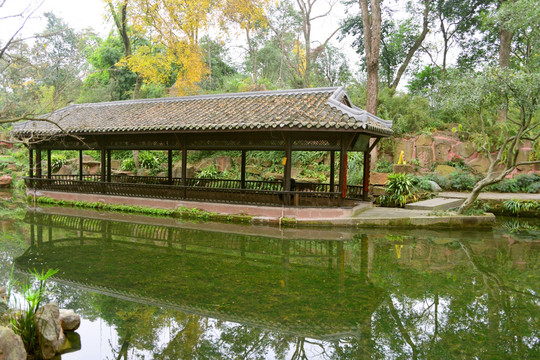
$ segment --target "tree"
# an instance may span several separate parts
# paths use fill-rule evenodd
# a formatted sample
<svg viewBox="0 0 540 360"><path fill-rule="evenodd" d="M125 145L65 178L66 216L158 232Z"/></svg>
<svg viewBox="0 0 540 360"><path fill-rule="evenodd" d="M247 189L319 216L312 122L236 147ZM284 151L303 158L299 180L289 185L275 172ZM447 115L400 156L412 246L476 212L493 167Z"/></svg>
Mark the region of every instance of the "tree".
<svg viewBox="0 0 540 360"><path fill-rule="evenodd" d="M158 83L174 87L173 92L179 95L187 94L200 91L198 84L208 72L199 43L199 34L201 30L208 27L213 4L210 0L189 1L185 0L132 0L131 6L133 25L133 31L150 35L150 41L149 45L141 45L129 56L124 58L120 63L125 64L134 72L142 75L147 83Z"/></svg>
<svg viewBox="0 0 540 360"><path fill-rule="evenodd" d="M451 90L443 95L446 99L446 106L456 111L461 111L469 117L473 111L478 117L478 124L468 124L480 130L480 136L475 140L489 159L490 165L485 177L475 184L471 193L459 209L457 213L462 213L472 205L483 188L502 180L520 166L539 164L540 160L519 159L519 145L525 141L530 141L533 147L537 146L540 135L539 129L540 125L539 113L540 107L540 72L494 68L488 68L481 73L462 77L453 83L442 85ZM508 115L504 122L498 121L499 113L502 108L509 108Z"/></svg>
<svg viewBox="0 0 540 360"><path fill-rule="evenodd" d="M329 1L326 9L320 14L314 14L314 8L318 0L296 0L300 11L293 11L287 2L276 10L280 17L275 17L277 21L272 24L272 20L269 25L281 44L283 56L297 81L294 87L310 87L311 79L313 72L314 65L328 43L340 29L338 26L330 35L315 48L312 47L312 28L313 22L329 15L335 5L335 1ZM287 36L291 29L283 26L288 23L294 26L293 28L296 32L294 38Z"/></svg>
<svg viewBox="0 0 540 360"><path fill-rule="evenodd" d="M378 93L379 79L378 77L382 28L380 0L371 0L369 4L367 0L359 0L362 21L363 31L364 49L366 61L367 77L367 95L366 110L375 115L377 114L378 100Z"/></svg>
<svg viewBox="0 0 540 360"><path fill-rule="evenodd" d="M236 24L245 34L249 57L249 61L251 64L251 71L253 83L257 85L259 69L258 55L260 44L260 40L267 26L266 10L269 5L270 0L226 0L223 5L222 12L224 21L222 25L225 29L228 23Z"/></svg>
<svg viewBox="0 0 540 360"><path fill-rule="evenodd" d="M426 0L418 4L411 4L407 7L413 16L404 20L398 21L394 20L390 10L386 9L387 14L387 19L382 20L381 28L379 68L379 75L383 77L387 86L393 89L397 88L403 76L406 72L412 59L420 48L429 31L429 17L431 13L431 1ZM355 37L354 43L357 53L361 54L366 52L365 43L364 28L361 16L349 16L344 22L342 30L343 34L349 34ZM422 21L419 25L416 19L418 17L417 13L422 13ZM367 69L367 55L362 61L364 68ZM422 10L416 9L418 5L422 5Z"/></svg>

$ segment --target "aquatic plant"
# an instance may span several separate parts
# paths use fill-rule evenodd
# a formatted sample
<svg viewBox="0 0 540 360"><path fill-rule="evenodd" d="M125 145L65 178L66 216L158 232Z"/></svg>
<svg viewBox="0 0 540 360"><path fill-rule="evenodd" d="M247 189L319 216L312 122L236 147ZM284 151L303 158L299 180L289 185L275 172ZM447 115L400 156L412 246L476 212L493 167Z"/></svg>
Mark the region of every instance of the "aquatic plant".
<svg viewBox="0 0 540 360"><path fill-rule="evenodd" d="M38 345L37 334L34 319L36 311L39 309L44 293L47 280L58 272L58 269L38 272L36 269L29 271L37 282L36 284L29 281L25 283L19 283L24 301L19 304L15 297L14 303L15 310L9 310L9 322L14 332L20 336L28 354L35 354L39 352ZM8 302L11 297L12 288L15 283L13 280L13 269L12 267L8 290Z"/></svg>

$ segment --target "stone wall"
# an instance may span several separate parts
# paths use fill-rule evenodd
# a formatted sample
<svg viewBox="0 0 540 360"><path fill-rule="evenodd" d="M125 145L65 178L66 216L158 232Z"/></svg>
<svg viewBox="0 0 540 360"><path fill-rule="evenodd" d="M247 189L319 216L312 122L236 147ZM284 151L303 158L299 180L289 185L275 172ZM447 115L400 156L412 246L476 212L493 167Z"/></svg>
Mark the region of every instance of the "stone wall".
<svg viewBox="0 0 540 360"><path fill-rule="evenodd" d="M380 158L391 161L396 165L402 150L404 153L404 160L408 163L412 163L414 159L418 160L420 167L424 169L431 169L434 164L444 164L449 161L461 160L475 171L479 173L485 173L490 165L489 159L482 154L477 152L471 141L467 140L468 134L460 132L456 133L449 131L437 131L430 135L424 134L412 137L404 138L394 138L394 151L387 148L385 153L380 154ZM528 161L533 148L530 141L525 141L520 148L518 157L518 161ZM513 174L523 173L540 172L540 165L519 166Z"/></svg>

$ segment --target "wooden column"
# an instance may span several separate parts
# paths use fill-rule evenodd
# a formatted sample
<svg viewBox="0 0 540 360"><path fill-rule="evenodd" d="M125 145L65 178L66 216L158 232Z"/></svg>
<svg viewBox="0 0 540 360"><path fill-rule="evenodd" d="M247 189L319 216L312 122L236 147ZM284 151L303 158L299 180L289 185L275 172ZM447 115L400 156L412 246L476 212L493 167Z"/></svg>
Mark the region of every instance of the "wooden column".
<svg viewBox="0 0 540 360"><path fill-rule="evenodd" d="M101 172L100 176L101 178L101 182L105 182L106 180L106 150L103 148L102 147L100 152L101 158L101 169L100 167Z"/></svg>
<svg viewBox="0 0 540 360"><path fill-rule="evenodd" d="M369 186L370 164L370 152L365 150L364 154L363 175L363 179L362 198L365 202L366 201L368 200L369 192Z"/></svg>
<svg viewBox="0 0 540 360"><path fill-rule="evenodd" d="M284 176L284 191L288 192L291 191L291 181L292 161L291 156L292 158L292 148L291 143L290 136L287 136L285 140L285 153ZM283 198L284 204L287 205L289 204L290 197L287 193Z"/></svg>
<svg viewBox="0 0 540 360"><path fill-rule="evenodd" d="M335 182L335 152L333 149L330 153L330 192L334 192Z"/></svg>
<svg viewBox="0 0 540 360"><path fill-rule="evenodd" d="M168 150L167 152L168 160L168 174L167 172L168 178L168 185L172 185L173 181L172 182L173 168L173 160L172 162L173 156L173 152L172 150Z"/></svg>
<svg viewBox="0 0 540 360"><path fill-rule="evenodd" d="M82 181L83 179L83 151L81 150L79 150L79 181Z"/></svg>
<svg viewBox="0 0 540 360"><path fill-rule="evenodd" d="M184 142L184 146L182 149L182 186L184 186L184 197L185 197L186 190L185 192L185 186L187 186L187 150Z"/></svg>
<svg viewBox="0 0 540 360"><path fill-rule="evenodd" d="M49 148L47 151L47 178L50 179L52 178L52 164L51 155L51 151Z"/></svg>
<svg viewBox="0 0 540 360"><path fill-rule="evenodd" d="M245 189L246 187L246 150L242 150L241 161L241 189Z"/></svg>
<svg viewBox="0 0 540 360"><path fill-rule="evenodd" d="M106 174L107 182L111 183L111 168L112 158L111 150L109 149L106 150L107 159Z"/></svg>
<svg viewBox="0 0 540 360"><path fill-rule="evenodd" d="M30 148L29 151L29 177L32 178L34 177L34 152L32 148Z"/></svg>
<svg viewBox="0 0 540 360"><path fill-rule="evenodd" d="M346 170L347 172L346 165L347 167L346 160L346 140L344 136L342 136L341 139L340 160L339 179L340 206L343 204L344 192L346 192Z"/></svg>
<svg viewBox="0 0 540 360"><path fill-rule="evenodd" d="M39 149L36 149L36 177L38 178L42 178L42 166L41 149L37 148Z"/></svg>

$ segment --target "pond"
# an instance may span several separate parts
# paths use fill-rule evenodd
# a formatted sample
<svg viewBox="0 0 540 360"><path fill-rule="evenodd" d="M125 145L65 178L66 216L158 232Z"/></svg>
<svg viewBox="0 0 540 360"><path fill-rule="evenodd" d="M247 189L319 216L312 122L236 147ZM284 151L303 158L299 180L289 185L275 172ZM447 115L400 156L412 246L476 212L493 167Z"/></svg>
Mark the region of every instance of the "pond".
<svg viewBox="0 0 540 360"><path fill-rule="evenodd" d="M80 328L81 350L62 355L62 359L469 359L540 358L540 271L540 220L503 219L490 231L451 231L367 229L291 229L197 222L68 208L27 208L7 199L0 203L1 234L0 239L0 284L7 284L13 263L15 279L23 281L30 269L60 269L48 286L47 299L79 313L83 320Z"/></svg>

